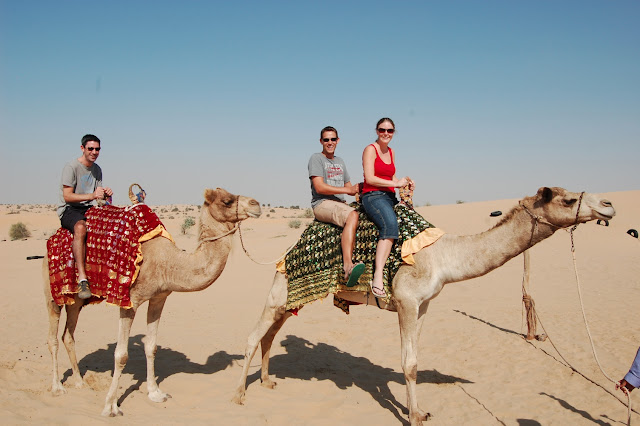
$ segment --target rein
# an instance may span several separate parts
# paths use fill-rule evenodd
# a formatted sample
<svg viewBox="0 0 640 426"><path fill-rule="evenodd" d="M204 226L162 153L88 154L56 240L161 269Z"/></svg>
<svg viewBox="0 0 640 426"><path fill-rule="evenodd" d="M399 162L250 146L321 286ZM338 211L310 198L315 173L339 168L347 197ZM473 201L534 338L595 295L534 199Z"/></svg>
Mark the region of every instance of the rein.
<svg viewBox="0 0 640 426"><path fill-rule="evenodd" d="M615 384L617 382L606 373L600 364L586 316L582 295L580 281L577 268L577 263L575 254L574 233L579 224L578 219L584 192L581 192L576 213L575 222L569 229L551 223L539 216L535 215L520 201L519 204L531 217L534 221L531 237L530 236L529 249L532 245L535 232L536 233L539 222L550 226L557 229L563 229L570 233L571 244L571 248L576 284L580 302L582 315L594 358L602 374L610 381ZM551 344L561 357L572 370L580 374L585 378L592 381L575 368L564 358L551 339L540 319L535 308L533 313L540 323ZM627 425L631 425L631 412L638 412L631 407L630 393L625 389L621 388L627 399L627 406L628 414ZM618 398L609 391L605 389L610 394L620 401ZM528 295L527 297L531 300L532 305L533 301Z"/></svg>
<svg viewBox="0 0 640 426"><path fill-rule="evenodd" d="M228 235L234 233L237 229L240 239L242 248L247 257L255 263L262 265L267 265L276 263L282 260L295 246L297 242L293 244L278 258L273 261L269 262L261 262L257 261L250 255L245 246L241 229L239 217L239 197L237 197L236 202L236 218L237 222L235 226L225 233L214 237L210 237L202 239L199 243L197 249L204 243L218 240Z"/></svg>
<svg viewBox="0 0 640 426"><path fill-rule="evenodd" d="M540 216L535 215L523 204L522 200L518 203L524 210L534 221L534 223L530 239L528 248L532 248L533 239L538 227L538 223L542 223L550 226L557 229L567 229L549 222ZM584 190L580 195L574 223L568 231L571 236L572 252L575 252L575 249L573 239L573 233L579 224L578 219L582 201L584 194Z"/></svg>

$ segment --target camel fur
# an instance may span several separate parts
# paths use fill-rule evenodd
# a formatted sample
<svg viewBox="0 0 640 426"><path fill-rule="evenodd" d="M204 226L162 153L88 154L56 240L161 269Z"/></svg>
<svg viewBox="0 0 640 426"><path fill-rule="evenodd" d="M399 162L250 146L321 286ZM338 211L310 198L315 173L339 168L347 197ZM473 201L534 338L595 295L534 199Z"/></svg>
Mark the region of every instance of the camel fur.
<svg viewBox="0 0 640 426"><path fill-rule="evenodd" d="M480 234L464 236L445 234L438 241L415 254L415 265L402 265L392 282L392 303L398 315L401 338L401 363L406 383L408 412L410 425L420 425L431 416L418 406L416 391L418 348L420 332L430 301L441 292L445 284L462 281L485 275L539 242L551 236L556 230L598 219L610 219L616 214L611 202L596 195L570 192L558 187L551 188L543 187L538 190L537 195L525 198L515 207L493 228ZM247 376L251 361L260 343L262 350L261 381L266 388L274 388L276 384L269 377L269 354L275 336L285 322L292 314L285 309L287 298L287 280L284 274L277 272L263 312L254 329L250 334L245 352L244 365L233 399L238 404L244 403Z"/></svg>
<svg viewBox="0 0 640 426"><path fill-rule="evenodd" d="M260 217L261 211L259 203L251 198L234 195L223 189L205 189L203 205L200 210L198 233L199 244L194 253L185 253L167 238L154 238L141 244L143 259L139 274L130 291L131 309L120 308L118 337L114 355L114 371L111 385L108 391L102 416L114 416L123 414L117 404L118 381L128 359L128 342L132 323L139 307L145 302L149 302L147 317L147 334L144 340L144 347L147 360L147 387L149 399L155 402L164 402L170 395L160 390L156 381L154 363L157 346L156 341L159 322L166 299L173 292L190 292L203 290L210 286L222 273L231 249L234 229L240 222L250 217ZM57 357L58 341L57 335L62 307L53 302L49 280L48 261L45 257L43 265L44 291L49 320L48 346L52 356L53 370L52 394L57 395L67 392L60 380ZM74 336L79 314L84 302L76 294L74 304L64 305L67 313L62 339L71 363L72 374L70 381L77 387L83 387L83 379L78 367Z"/></svg>

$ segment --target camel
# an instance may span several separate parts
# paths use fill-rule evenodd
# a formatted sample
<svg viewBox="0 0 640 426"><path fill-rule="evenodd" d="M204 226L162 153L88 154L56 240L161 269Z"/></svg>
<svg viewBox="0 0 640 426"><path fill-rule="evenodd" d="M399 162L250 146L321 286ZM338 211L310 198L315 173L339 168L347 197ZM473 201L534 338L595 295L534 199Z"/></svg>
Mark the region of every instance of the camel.
<svg viewBox="0 0 640 426"><path fill-rule="evenodd" d="M149 400L156 402L164 402L171 396L159 389L155 376L156 339L160 317L167 297L173 292L190 292L203 290L210 286L222 273L232 246L232 236L240 222L250 217L260 217L261 211L259 203L251 198L233 195L225 189L205 189L198 229L199 244L194 253L185 253L169 239L158 237L142 243L141 247L143 259L137 279L130 290L131 309L120 308L118 339L114 354L114 371L111 385L108 391L102 415L107 416L123 415L117 404L118 381L128 359L128 342L132 323L139 307L145 302L149 302L147 317L147 334L144 340L144 347L147 360L147 387ZM53 300L49 283L48 262L45 257L43 268L45 298L49 319L48 346L53 360L53 375L52 394L57 395L67 393L59 378L57 357L58 343L57 338L61 309ZM67 316L62 338L71 363L72 374L71 381L77 387L83 387L83 379L78 367L74 337L78 316L85 302L76 295L73 305L65 305Z"/></svg>
<svg viewBox="0 0 640 426"><path fill-rule="evenodd" d="M402 265L392 281L392 296L389 310L397 310L401 337L401 362L406 385L410 425L419 425L430 417L429 413L419 408L416 395L417 362L419 336L429 303L441 292L445 284L479 277L501 266L530 247L551 236L556 230L569 227L596 219L611 219L616 213L610 201L591 194L569 192L559 187L549 188L539 188L536 196L524 198L492 229L476 235L460 236L445 234L433 244L414 254L415 265ZM266 388L274 388L277 384L269 378L269 354L275 336L292 313L285 310L287 298L287 280L284 274L277 271L262 314L257 324L249 336L245 353L243 370L232 400L239 405L244 403L248 370L259 343L262 349L261 382Z"/></svg>

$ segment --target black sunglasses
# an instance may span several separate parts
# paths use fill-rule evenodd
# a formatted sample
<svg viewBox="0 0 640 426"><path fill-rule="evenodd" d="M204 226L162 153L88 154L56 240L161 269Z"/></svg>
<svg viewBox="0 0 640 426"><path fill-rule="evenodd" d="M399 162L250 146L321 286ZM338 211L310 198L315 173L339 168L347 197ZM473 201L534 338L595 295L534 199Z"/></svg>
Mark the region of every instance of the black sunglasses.
<svg viewBox="0 0 640 426"><path fill-rule="evenodd" d="M395 131L395 129L391 128L391 129L378 128L377 130L379 133L383 133L388 132L386 133L393 134Z"/></svg>
<svg viewBox="0 0 640 426"><path fill-rule="evenodd" d="M98 152L101 150L101 147L86 147L86 149L90 151L94 151L94 150Z"/></svg>
<svg viewBox="0 0 640 426"><path fill-rule="evenodd" d="M338 140L338 138L323 138L322 140L323 142L327 142L331 141L334 142Z"/></svg>

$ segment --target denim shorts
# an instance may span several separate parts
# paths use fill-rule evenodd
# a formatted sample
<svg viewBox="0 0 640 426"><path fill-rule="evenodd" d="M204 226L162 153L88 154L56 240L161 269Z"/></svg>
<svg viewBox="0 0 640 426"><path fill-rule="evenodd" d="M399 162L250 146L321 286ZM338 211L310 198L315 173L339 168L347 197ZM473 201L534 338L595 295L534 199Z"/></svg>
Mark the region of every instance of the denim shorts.
<svg viewBox="0 0 640 426"><path fill-rule="evenodd" d="M387 191L374 191L363 194L362 198L362 204L368 216L372 220L379 230L379 239L398 239L399 237L397 218L393 207L398 203L394 193Z"/></svg>

